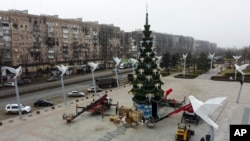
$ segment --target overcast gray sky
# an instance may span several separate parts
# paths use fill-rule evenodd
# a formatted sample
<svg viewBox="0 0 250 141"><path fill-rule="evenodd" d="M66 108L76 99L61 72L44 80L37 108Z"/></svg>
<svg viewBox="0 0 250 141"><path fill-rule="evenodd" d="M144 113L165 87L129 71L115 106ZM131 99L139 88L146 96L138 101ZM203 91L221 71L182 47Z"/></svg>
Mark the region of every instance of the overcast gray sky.
<svg viewBox="0 0 250 141"><path fill-rule="evenodd" d="M240 48L250 45L250 19L248 15L250 12L250 0L0 0L0 10L5 11L11 9L24 10L28 10L30 14L38 15L42 14L53 15L59 15L59 18L83 18L83 21L97 21L102 24L113 24L118 27L127 32L138 29L142 29L145 22L146 5L148 5L149 21L152 31L177 35L190 36L199 40L204 40L215 43L220 47L235 47Z"/></svg>

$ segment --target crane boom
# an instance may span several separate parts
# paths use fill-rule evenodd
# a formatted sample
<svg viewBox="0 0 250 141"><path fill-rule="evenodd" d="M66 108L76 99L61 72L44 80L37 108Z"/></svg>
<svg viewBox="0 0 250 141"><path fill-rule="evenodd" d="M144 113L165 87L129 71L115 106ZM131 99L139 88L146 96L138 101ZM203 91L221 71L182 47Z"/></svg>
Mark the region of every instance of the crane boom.
<svg viewBox="0 0 250 141"><path fill-rule="evenodd" d="M171 112L168 114L154 121L155 123L160 121L166 118L170 117L175 114L179 113L179 112L188 110L188 109L192 108L192 105L190 104L188 104L180 108L177 108L179 109L172 111L174 112Z"/></svg>

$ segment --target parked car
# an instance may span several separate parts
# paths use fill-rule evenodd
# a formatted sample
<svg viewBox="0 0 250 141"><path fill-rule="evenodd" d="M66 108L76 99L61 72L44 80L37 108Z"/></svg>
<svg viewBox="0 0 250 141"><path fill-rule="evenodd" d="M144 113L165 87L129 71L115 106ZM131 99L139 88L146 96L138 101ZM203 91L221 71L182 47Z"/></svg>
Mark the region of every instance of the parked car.
<svg viewBox="0 0 250 141"><path fill-rule="evenodd" d="M22 80L17 80L17 84L19 85L23 85L24 84Z"/></svg>
<svg viewBox="0 0 250 141"><path fill-rule="evenodd" d="M55 77L51 77L47 79L47 82L56 81L59 79Z"/></svg>
<svg viewBox="0 0 250 141"><path fill-rule="evenodd" d="M41 99L34 102L34 107L47 106L53 106L53 103L52 102L45 99Z"/></svg>
<svg viewBox="0 0 250 141"><path fill-rule="evenodd" d="M3 85L9 87L14 87L15 86L15 82L8 82Z"/></svg>
<svg viewBox="0 0 250 141"><path fill-rule="evenodd" d="M86 90L89 92L95 92L95 88L92 86ZM100 92L103 91L101 88L97 87L96 88L96 92Z"/></svg>
<svg viewBox="0 0 250 141"><path fill-rule="evenodd" d="M85 93L81 92L76 90L77 91L74 91L68 92L68 97L81 97L85 96Z"/></svg>
<svg viewBox="0 0 250 141"><path fill-rule="evenodd" d="M22 80L23 84L30 84L31 82L31 80L29 79L24 79Z"/></svg>
<svg viewBox="0 0 250 141"><path fill-rule="evenodd" d="M5 107L6 114L11 114L20 112L19 111L18 104L7 104ZM24 105L20 104L21 112L23 113L27 113L31 112L31 107L29 106Z"/></svg>
<svg viewBox="0 0 250 141"><path fill-rule="evenodd" d="M0 88L4 87L4 85L0 84Z"/></svg>

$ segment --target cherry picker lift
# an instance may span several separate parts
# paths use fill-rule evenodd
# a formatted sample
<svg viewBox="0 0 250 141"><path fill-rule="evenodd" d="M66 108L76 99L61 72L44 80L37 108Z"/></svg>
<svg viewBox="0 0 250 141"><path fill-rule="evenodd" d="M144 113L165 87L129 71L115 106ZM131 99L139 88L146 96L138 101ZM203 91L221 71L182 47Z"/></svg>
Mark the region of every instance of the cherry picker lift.
<svg viewBox="0 0 250 141"><path fill-rule="evenodd" d="M89 112L95 112L100 113L102 114L102 118L103 118L105 111L105 110L110 109L111 106L116 106L116 115L118 111L118 101L117 104L112 104L112 99L105 94L106 95L104 95L97 100L93 102L85 107L83 107L76 105L76 114L68 114L64 113L63 116L63 120L67 120L65 121L70 122L80 115L86 111ZM81 111L78 111L78 109L81 109Z"/></svg>

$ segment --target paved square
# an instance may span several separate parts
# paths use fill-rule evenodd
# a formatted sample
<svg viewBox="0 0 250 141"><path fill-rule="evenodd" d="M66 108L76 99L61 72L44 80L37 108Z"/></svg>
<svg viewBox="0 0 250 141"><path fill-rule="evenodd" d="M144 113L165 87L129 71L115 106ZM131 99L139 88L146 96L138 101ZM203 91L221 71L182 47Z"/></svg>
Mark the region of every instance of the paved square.
<svg viewBox="0 0 250 141"><path fill-rule="evenodd" d="M34 111L33 111L32 115L24 115L23 120L19 120L18 115L14 118L2 121L2 125L0 127L0 140L3 141L64 141L80 141L84 140L89 141L123 141L127 140L134 141L147 141L151 140L164 141L175 141L175 132L177 128L177 125L181 120L182 113L179 113L157 123L154 128L149 128L145 125L140 125L136 127L124 127L123 125L114 123L109 120L110 115L115 115L115 109L113 106L110 111L107 111L103 119L101 115L95 115L87 112L74 119L72 123L68 123L64 120L62 118L63 113L75 113L75 104L82 106L88 105L92 100L92 98L88 99L79 99L79 102L74 101L68 102L68 106L60 105L56 105L54 109L49 108L39 111L42 113L38 114ZM164 83L163 90L170 88L174 89L168 98L174 98L178 100L183 100L183 97L191 95L195 96L199 100L205 101L211 98L227 96L227 99L223 102L222 106L217 109L211 117L219 126L218 130L215 129L215 141L229 141L229 124L249 124L250 110L250 94L249 96L250 87L250 83L244 83L241 93L241 97L237 105L236 100L240 87L240 82L227 82L198 79L177 79L171 76L161 78ZM131 99L132 95L128 95L128 91L133 87L128 85L126 86L122 86L118 89L113 89L112 91L108 91L108 95L112 98L115 104L118 100L120 106L132 107L133 103ZM191 141L199 141L201 137L208 133L208 125L202 120L198 125L190 124L192 129L195 131L195 135L191 137ZM165 107L160 109L161 115L165 115L174 110L173 108Z"/></svg>

